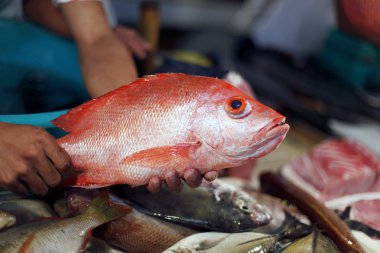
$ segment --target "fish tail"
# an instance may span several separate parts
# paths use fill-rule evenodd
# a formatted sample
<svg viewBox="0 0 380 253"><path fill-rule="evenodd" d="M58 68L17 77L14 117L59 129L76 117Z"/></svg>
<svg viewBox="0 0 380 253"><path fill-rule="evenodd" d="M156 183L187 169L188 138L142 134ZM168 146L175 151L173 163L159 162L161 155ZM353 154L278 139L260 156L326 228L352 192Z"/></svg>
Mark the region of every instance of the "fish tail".
<svg viewBox="0 0 380 253"><path fill-rule="evenodd" d="M120 217L132 211L130 207L112 202L110 199L108 190L103 190L98 197L94 199L86 210L82 215L85 216L90 217L88 216L94 217L102 224L110 221Z"/></svg>

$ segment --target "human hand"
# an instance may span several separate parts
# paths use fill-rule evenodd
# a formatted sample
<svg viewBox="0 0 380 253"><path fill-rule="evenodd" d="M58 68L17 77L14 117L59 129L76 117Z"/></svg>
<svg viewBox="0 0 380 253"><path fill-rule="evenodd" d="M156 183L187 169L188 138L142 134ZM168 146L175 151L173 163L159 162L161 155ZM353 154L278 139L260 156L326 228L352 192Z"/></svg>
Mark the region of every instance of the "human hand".
<svg viewBox="0 0 380 253"><path fill-rule="evenodd" d="M129 28L128 28L121 26L117 26L114 30L117 36L130 51L136 56L140 59L144 59L146 57L147 53L150 49L150 45L144 40L136 30Z"/></svg>
<svg viewBox="0 0 380 253"><path fill-rule="evenodd" d="M50 187L56 186L60 183L62 178L61 173L65 171L71 164L71 159L64 149L57 144L54 137L52 136L42 128L26 125L20 125L4 123L0 123L0 186L19 194L23 195L28 193L28 188L35 194L40 196L45 195Z"/></svg>
<svg viewBox="0 0 380 253"><path fill-rule="evenodd" d="M165 180L165 182L167 185L170 191L174 192L178 192L181 191L182 187L182 183L181 179L178 174L179 173L174 172L170 172L166 175ZM202 182L202 176L197 170L193 169L187 169L184 174L184 179L187 185L188 184L192 188L200 186ZM161 184L161 180L157 177L152 177L147 185L147 189L152 192L158 192L160 189ZM216 171L212 171L208 172L203 175L203 179L210 182L216 179L218 174Z"/></svg>

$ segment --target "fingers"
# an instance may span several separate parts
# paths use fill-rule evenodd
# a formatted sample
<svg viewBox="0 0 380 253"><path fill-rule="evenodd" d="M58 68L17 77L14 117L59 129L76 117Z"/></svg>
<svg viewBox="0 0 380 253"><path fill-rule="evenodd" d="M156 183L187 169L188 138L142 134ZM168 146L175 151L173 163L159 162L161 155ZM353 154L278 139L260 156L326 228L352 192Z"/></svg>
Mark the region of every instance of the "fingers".
<svg viewBox="0 0 380 253"><path fill-rule="evenodd" d="M6 186L7 189L17 194L25 196L28 195L28 191L29 192L26 186L25 186L20 182L17 181L11 184Z"/></svg>
<svg viewBox="0 0 380 253"><path fill-rule="evenodd" d="M64 149L58 145L54 137L49 134L45 129L28 125L0 124L2 133L0 137L0 186L4 187L19 194L26 194L29 188L35 195L45 195L48 191L49 187L56 186L61 182L61 173L70 166L71 162L70 158Z"/></svg>
<svg viewBox="0 0 380 253"><path fill-rule="evenodd" d="M210 182L216 179L218 175L218 171L211 171L206 173L202 176L196 169L190 168L192 169L187 169L184 173L183 177L187 185L193 188L200 186L202 182L203 178ZM182 182L180 177L178 173L174 171L169 171L165 176L164 180L168 188L172 192L180 192L182 189ZM155 176L150 179L147 186L147 189L152 192L156 192L160 191L161 181L159 177Z"/></svg>
<svg viewBox="0 0 380 253"><path fill-rule="evenodd" d="M216 171L210 171L208 172L207 172L203 175L204 179L210 182L216 179L218 175L218 172Z"/></svg>
<svg viewBox="0 0 380 253"><path fill-rule="evenodd" d="M131 50L133 54L137 56L138 58L143 59L146 57L147 53L150 49L150 47L148 43L133 29L126 28L121 26L118 26L115 30L116 33L125 46Z"/></svg>
<svg viewBox="0 0 380 253"><path fill-rule="evenodd" d="M197 170L193 169L187 169L184 174L184 178L187 184L191 187L197 187L201 184L202 180L202 176L201 175Z"/></svg>
<svg viewBox="0 0 380 253"><path fill-rule="evenodd" d="M44 149L45 154L52 164L58 171L62 173L63 172L70 167L71 163L71 159L70 157L64 149L57 144L53 136L48 136L45 142Z"/></svg>
<svg viewBox="0 0 380 253"><path fill-rule="evenodd" d="M28 173L25 176L20 178L30 189L33 193L39 196L42 196L47 194L49 189L48 187L42 179L37 172L32 172L32 171Z"/></svg>
<svg viewBox="0 0 380 253"><path fill-rule="evenodd" d="M127 45L134 55L135 54L139 59L143 59L146 58L147 54L147 48L146 44L143 44L137 40L129 40Z"/></svg>
<svg viewBox="0 0 380 253"><path fill-rule="evenodd" d="M41 159L36 166L37 166L37 171L40 176L47 185L51 187L54 187L59 185L62 179L62 177L60 173L48 159Z"/></svg>
<svg viewBox="0 0 380 253"><path fill-rule="evenodd" d="M147 188L150 192L158 192L160 190L161 182L160 178L156 176L154 177L153 177L149 180Z"/></svg>
<svg viewBox="0 0 380 253"><path fill-rule="evenodd" d="M178 174L178 173L171 171L165 175L165 181L170 191L175 192L180 192L182 188L182 183L180 178Z"/></svg>

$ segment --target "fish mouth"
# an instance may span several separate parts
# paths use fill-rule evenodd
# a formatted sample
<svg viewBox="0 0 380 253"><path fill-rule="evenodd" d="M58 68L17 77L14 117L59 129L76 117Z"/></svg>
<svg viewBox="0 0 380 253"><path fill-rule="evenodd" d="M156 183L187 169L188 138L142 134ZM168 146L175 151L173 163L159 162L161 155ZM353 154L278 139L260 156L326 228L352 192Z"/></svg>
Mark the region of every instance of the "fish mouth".
<svg viewBox="0 0 380 253"><path fill-rule="evenodd" d="M289 130L289 125L285 123L285 117L281 117L276 119L269 124L265 127L260 130L258 135L260 139L254 146L256 146L259 148L254 152L253 157L257 158L261 157L269 153L278 147L281 142L285 139L286 135Z"/></svg>

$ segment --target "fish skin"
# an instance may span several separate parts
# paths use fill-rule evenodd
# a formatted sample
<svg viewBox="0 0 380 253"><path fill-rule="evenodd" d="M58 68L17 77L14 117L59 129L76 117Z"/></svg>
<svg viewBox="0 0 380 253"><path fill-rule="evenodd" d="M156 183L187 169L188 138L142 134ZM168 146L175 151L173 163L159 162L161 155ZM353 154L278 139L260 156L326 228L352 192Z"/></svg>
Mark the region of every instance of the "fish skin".
<svg viewBox="0 0 380 253"><path fill-rule="evenodd" d="M34 199L14 199L12 200L0 201L0 209L9 213L16 217L16 226L17 226L34 221L40 219L52 217L56 217L57 215L48 204L40 200Z"/></svg>
<svg viewBox="0 0 380 253"><path fill-rule="evenodd" d="M208 171L240 166L252 159L263 156L274 150L284 139L289 128L284 122L286 118L221 79L181 74L159 74L139 79L77 107L67 113L52 121L53 124L70 133L57 141L68 152L72 159L72 163L78 174L66 181L66 185L86 187L101 187L114 184L145 185L154 175L163 180L168 172L177 171L181 177L186 169L194 168L203 174ZM233 97L239 97L248 104L240 115L232 115L226 112L226 102Z"/></svg>
<svg viewBox="0 0 380 253"><path fill-rule="evenodd" d="M13 228L0 233L0 252L6 253L27 252L45 253L52 252L58 253L77 252L81 250L88 240L92 229L102 224L117 218L131 211L124 206L120 206L111 204L104 194L102 196L94 200L84 213L75 217L64 219L52 219L30 223Z"/></svg>

